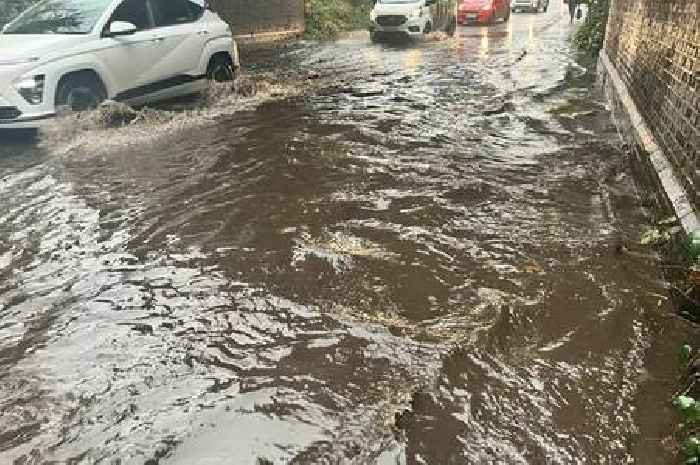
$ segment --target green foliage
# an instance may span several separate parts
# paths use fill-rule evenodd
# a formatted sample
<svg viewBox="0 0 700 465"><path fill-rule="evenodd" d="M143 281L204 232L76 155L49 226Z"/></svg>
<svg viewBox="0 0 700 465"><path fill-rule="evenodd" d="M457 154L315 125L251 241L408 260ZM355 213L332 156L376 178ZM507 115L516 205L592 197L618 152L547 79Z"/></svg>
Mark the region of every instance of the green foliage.
<svg viewBox="0 0 700 465"><path fill-rule="evenodd" d="M697 463L700 458L700 440L695 437L690 437L683 443L682 448L683 454L685 455L687 464L693 464Z"/></svg>
<svg viewBox="0 0 700 465"><path fill-rule="evenodd" d="M361 29L366 29L369 21L369 13L371 9L371 2L368 0L306 0L305 4L306 14L306 26L307 36L314 39L327 40L337 37L340 32Z"/></svg>
<svg viewBox="0 0 700 465"><path fill-rule="evenodd" d="M650 228L643 233L640 238L640 244L644 246L658 246L670 242L674 236L683 231L682 228L672 223L666 223L662 222L655 228Z"/></svg>
<svg viewBox="0 0 700 465"><path fill-rule="evenodd" d="M686 255L688 259L694 262L700 257L700 230L697 230L690 233L686 238L683 244L683 248Z"/></svg>
<svg viewBox="0 0 700 465"><path fill-rule="evenodd" d="M681 347L679 355L681 365L685 366L689 364L692 359L694 353L693 349L690 345L686 344Z"/></svg>
<svg viewBox="0 0 700 465"><path fill-rule="evenodd" d="M700 404L690 397L681 395L674 398L672 405L680 412L684 419L684 426L691 427L700 423ZM682 450L688 464L697 463L700 459L700 441L695 436L691 436L682 444Z"/></svg>
<svg viewBox="0 0 700 465"><path fill-rule="evenodd" d="M0 0L0 28L13 19L21 12L37 0Z"/></svg>
<svg viewBox="0 0 700 465"><path fill-rule="evenodd" d="M640 238L639 243L644 246L659 246L670 242L683 232L683 228L677 224L678 220L674 215L658 222L656 227L650 228L643 232ZM697 235L692 234L685 238L678 241L683 243L684 250L689 257L694 260L700 252L700 230ZM687 251L691 249L697 252L694 257Z"/></svg>
<svg viewBox="0 0 700 465"><path fill-rule="evenodd" d="M676 397L672 402L673 406L681 413L685 414L695 409L696 402L693 398L686 396L681 395Z"/></svg>
<svg viewBox="0 0 700 465"><path fill-rule="evenodd" d="M688 436L682 445L681 450L685 459L686 464L700 464L700 440L696 436L697 428L700 423L700 403L693 398L687 395L678 395L673 399L672 404L683 418L683 424L681 425ZM686 344L680 348L680 360L682 366L687 367L694 355L695 351L691 346Z"/></svg>
<svg viewBox="0 0 700 465"><path fill-rule="evenodd" d="M658 229L654 228L648 230L643 233L640 239L640 245L656 245L661 244L667 242L670 238Z"/></svg>
<svg viewBox="0 0 700 465"><path fill-rule="evenodd" d="M588 0L589 8L583 24L577 32L574 40L581 49L589 51L596 54L602 49L605 37L609 8L609 0Z"/></svg>

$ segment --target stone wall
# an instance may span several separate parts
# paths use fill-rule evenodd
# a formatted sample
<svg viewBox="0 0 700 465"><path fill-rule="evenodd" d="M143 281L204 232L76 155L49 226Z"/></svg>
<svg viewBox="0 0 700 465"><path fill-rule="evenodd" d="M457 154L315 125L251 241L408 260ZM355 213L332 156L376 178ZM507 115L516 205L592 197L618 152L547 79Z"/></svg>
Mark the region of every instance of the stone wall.
<svg viewBox="0 0 700 465"><path fill-rule="evenodd" d="M699 23L700 0L612 0L603 55L604 61L617 72L636 109L648 131L646 138L651 145L658 148L670 165L677 180L684 190L693 209L697 211L699 203L700 167L700 31Z"/></svg>
<svg viewBox="0 0 700 465"><path fill-rule="evenodd" d="M305 23L304 10L304 0L210 0L211 7L232 25L235 35L251 35L275 32L303 32Z"/></svg>

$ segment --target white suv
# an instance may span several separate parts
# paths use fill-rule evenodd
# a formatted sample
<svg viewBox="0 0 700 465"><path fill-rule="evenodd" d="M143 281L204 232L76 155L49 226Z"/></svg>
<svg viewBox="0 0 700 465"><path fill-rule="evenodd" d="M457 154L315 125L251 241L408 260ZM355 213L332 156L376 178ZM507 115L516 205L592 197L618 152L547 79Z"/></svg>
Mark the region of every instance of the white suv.
<svg viewBox="0 0 700 465"><path fill-rule="evenodd" d="M238 65L238 53L229 26L207 7L206 0L43 0L23 13L3 29L0 35L0 128L34 128L63 110L79 111L94 107L102 100L111 99L135 105L198 92L206 89L207 79L231 80Z"/></svg>
<svg viewBox="0 0 700 465"><path fill-rule="evenodd" d="M432 21L430 5L436 4L436 0L375 0L373 8L370 13L370 36L372 41L375 42L383 35L392 34L401 34L408 37L421 35L432 30Z"/></svg>

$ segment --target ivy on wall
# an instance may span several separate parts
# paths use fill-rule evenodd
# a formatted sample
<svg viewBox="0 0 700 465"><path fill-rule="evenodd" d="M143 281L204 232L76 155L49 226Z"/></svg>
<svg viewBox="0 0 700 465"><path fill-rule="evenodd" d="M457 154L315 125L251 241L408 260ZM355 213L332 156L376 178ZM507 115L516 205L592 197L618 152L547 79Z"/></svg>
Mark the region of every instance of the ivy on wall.
<svg viewBox="0 0 700 465"><path fill-rule="evenodd" d="M597 54L603 47L609 11L609 0L588 0L589 8L583 24L576 33L575 42L580 48L591 52Z"/></svg>
<svg viewBox="0 0 700 465"><path fill-rule="evenodd" d="M368 0L305 0L306 22L306 32L309 37L317 39L332 39L337 36L340 32L358 29L365 29L368 25L369 18L372 2Z"/></svg>

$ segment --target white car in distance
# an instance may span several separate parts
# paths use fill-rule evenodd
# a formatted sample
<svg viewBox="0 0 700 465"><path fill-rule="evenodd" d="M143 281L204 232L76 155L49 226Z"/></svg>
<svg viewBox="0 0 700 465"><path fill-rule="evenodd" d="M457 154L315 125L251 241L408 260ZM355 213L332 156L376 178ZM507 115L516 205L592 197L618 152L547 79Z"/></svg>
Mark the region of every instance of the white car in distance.
<svg viewBox="0 0 700 465"><path fill-rule="evenodd" d="M221 81L232 79L239 64L237 48L228 25L209 9L205 0L42 0L5 26L0 34L0 129L37 128L46 120L65 110L80 111L96 107L102 100L111 99L133 105L139 105L203 91L207 86L207 79Z"/></svg>
<svg viewBox="0 0 700 465"><path fill-rule="evenodd" d="M370 37L373 42L377 41L380 37L390 35L402 35L406 37L415 37L430 31L432 27L432 20L430 6L437 0L375 0L374 5L370 13Z"/></svg>

